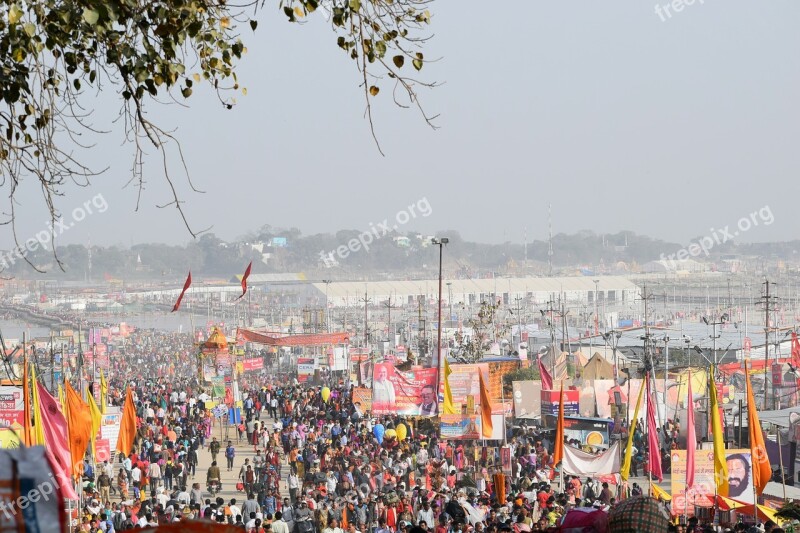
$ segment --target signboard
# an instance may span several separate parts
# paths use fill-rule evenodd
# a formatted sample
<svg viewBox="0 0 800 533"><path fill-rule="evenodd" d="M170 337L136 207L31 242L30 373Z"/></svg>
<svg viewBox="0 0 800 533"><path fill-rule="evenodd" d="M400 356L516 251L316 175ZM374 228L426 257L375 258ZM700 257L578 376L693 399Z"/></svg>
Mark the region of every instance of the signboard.
<svg viewBox="0 0 800 533"><path fill-rule="evenodd" d="M452 440L476 440L481 438L481 431L480 426L481 422L479 414L468 416L464 416L460 414L442 414L440 426L441 439Z"/></svg>
<svg viewBox="0 0 800 533"><path fill-rule="evenodd" d="M713 507L715 496L714 467L713 450L695 450L695 480L693 486L686 495L686 450L671 450L671 467L672 511L673 515L684 514L686 509L691 517L694 513L694 507ZM729 450L725 450L728 470L729 492L728 497L752 505L754 496L751 463L750 449Z"/></svg>
<svg viewBox="0 0 800 533"><path fill-rule="evenodd" d="M783 364L777 364L772 364L771 368L772 374L772 383L773 387L783 387L783 375L782 370Z"/></svg>
<svg viewBox="0 0 800 533"><path fill-rule="evenodd" d="M111 461L111 455L110 442L108 439L104 439L100 438L95 440L95 459L97 463L101 463L104 461Z"/></svg>
<svg viewBox="0 0 800 533"><path fill-rule="evenodd" d="M122 414L118 412L116 413L108 412L102 416L101 421L100 432L101 438L109 442L109 451L111 447L116 448L122 419ZM110 406L108 409L111 410Z"/></svg>
<svg viewBox="0 0 800 533"><path fill-rule="evenodd" d="M468 403L468 396L479 397L480 393L479 372L483 374L484 382L488 385L490 383L489 368L488 364L484 363L482 364L456 364L450 365L451 373L448 379L449 386L452 394L453 402L457 409L463 404ZM440 386L439 391L443 394L444 388L444 372L441 372Z"/></svg>
<svg viewBox="0 0 800 533"><path fill-rule="evenodd" d="M541 414L544 427L554 427L559 413L559 399L560 391L547 391L543 390L541 393ZM580 391L576 390L564 390L564 416L572 416L574 417L579 415L579 409Z"/></svg>
<svg viewBox="0 0 800 533"><path fill-rule="evenodd" d="M577 440L581 446L590 446L596 448L606 449L610 447L609 428L611 421L606 419L589 418L569 417L565 415L564 426L564 434L568 440Z"/></svg>
<svg viewBox="0 0 800 533"><path fill-rule="evenodd" d="M340 371L347 370L347 347L343 346L338 346L328 350L328 365L332 371Z"/></svg>
<svg viewBox="0 0 800 533"><path fill-rule="evenodd" d="M372 393L371 389L364 387L357 387L353 389L353 396L352 400L354 404L358 406L362 414L372 410Z"/></svg>
<svg viewBox="0 0 800 533"><path fill-rule="evenodd" d="M247 358L242 360L242 370L246 372L255 371L261 371L264 367L263 362L263 358L260 357L256 358Z"/></svg>
<svg viewBox="0 0 800 533"><path fill-rule="evenodd" d="M514 381L512 385L513 387L513 397L514 413L517 418L538 418L541 413L541 381L525 380L527 381Z"/></svg>
<svg viewBox="0 0 800 533"><path fill-rule="evenodd" d="M298 358L298 381L302 383L308 381L310 376L313 376L316 365L314 358Z"/></svg>
<svg viewBox="0 0 800 533"><path fill-rule="evenodd" d="M752 341L750 337L745 337L743 340L743 349L745 356L746 357L750 357L752 348Z"/></svg>
<svg viewBox="0 0 800 533"><path fill-rule="evenodd" d="M0 427L22 427L24 419L24 401L22 388L17 386L0 386Z"/></svg>
<svg viewBox="0 0 800 533"><path fill-rule="evenodd" d="M373 414L394 414L410 416L436 416L439 412L439 406L436 395L437 368L418 368L409 372L401 372L388 362L375 365L373 377L372 396L372 408Z"/></svg>

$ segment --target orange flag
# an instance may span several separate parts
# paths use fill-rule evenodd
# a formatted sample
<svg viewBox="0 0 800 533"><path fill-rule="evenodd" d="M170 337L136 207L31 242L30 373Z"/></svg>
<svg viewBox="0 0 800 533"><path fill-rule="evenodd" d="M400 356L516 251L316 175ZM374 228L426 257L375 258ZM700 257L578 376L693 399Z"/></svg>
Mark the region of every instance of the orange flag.
<svg viewBox="0 0 800 533"><path fill-rule="evenodd" d="M753 485L758 495L762 493L772 476L771 466L765 446L763 434L757 411L756 404L750 379L750 374L747 367L747 362L745 362L745 371L747 390L748 422L753 476Z"/></svg>
<svg viewBox="0 0 800 533"><path fill-rule="evenodd" d="M68 407L68 413L67 418L68 426L69 442L72 464L72 470L73 476L78 477L83 473L83 461L91 438L92 420L89 406L82 399L79 393L74 390L68 380L66 383L66 395Z"/></svg>
<svg viewBox="0 0 800 533"><path fill-rule="evenodd" d="M481 412L481 425L482 437L486 439L491 439L493 430L492 417L492 406L486 386L483 377L483 373L479 371L480 392Z"/></svg>
<svg viewBox="0 0 800 533"><path fill-rule="evenodd" d="M560 386L559 409L555 439L555 446L553 458L553 469L551 472L551 479L553 479L555 475L555 467L562 461L564 452L564 400L563 379Z"/></svg>
<svg viewBox="0 0 800 533"><path fill-rule="evenodd" d="M127 456L131 453L135 439L137 427L136 422L136 411L133 398L133 394L129 385L126 391L126 397L123 410L119 435L116 447L116 450Z"/></svg>

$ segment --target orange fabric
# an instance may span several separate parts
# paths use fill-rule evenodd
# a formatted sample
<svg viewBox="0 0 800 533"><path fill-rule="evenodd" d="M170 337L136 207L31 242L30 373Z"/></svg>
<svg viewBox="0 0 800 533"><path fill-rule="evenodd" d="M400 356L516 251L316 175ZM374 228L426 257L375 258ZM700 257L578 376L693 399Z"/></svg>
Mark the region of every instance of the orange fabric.
<svg viewBox="0 0 800 533"><path fill-rule="evenodd" d="M560 389L559 404L559 409L556 432L555 439L555 447L553 457L553 468L551 471L551 479L553 479L555 474L555 467L563 460L564 444L564 405L563 380L562 380Z"/></svg>
<svg viewBox="0 0 800 533"><path fill-rule="evenodd" d="M34 443L33 430L31 422L31 400L29 392L29 379L27 358L25 358L23 373L23 391L24 409L23 432L22 438L24 446L32 446Z"/></svg>
<svg viewBox="0 0 800 533"><path fill-rule="evenodd" d="M128 385L123 411L119 435L115 449L126 456L130 454L133 448L137 428L136 417L136 410L134 405L132 389Z"/></svg>
<svg viewBox="0 0 800 533"><path fill-rule="evenodd" d="M506 501L506 493L505 474L493 474L493 481L497 500L500 505L505 505Z"/></svg>
<svg viewBox="0 0 800 533"><path fill-rule="evenodd" d="M753 484L756 492L759 496L763 492L767 484L771 480L772 474L771 465L766 451L763 433L757 411L757 404L755 400L746 361L745 361L745 371L747 390L748 420L751 453Z"/></svg>
<svg viewBox="0 0 800 533"><path fill-rule="evenodd" d="M485 439L491 439L493 430L492 415L492 407L488 392L484 381L482 372L478 372L479 374L480 391L481 411L481 423L482 437Z"/></svg>
<svg viewBox="0 0 800 533"><path fill-rule="evenodd" d="M65 383L68 412L67 418L70 450L72 463L73 467L72 472L74 477L79 477L83 471L83 462L91 437L92 422L90 409L88 404L82 400L81 396L72 387L68 381Z"/></svg>

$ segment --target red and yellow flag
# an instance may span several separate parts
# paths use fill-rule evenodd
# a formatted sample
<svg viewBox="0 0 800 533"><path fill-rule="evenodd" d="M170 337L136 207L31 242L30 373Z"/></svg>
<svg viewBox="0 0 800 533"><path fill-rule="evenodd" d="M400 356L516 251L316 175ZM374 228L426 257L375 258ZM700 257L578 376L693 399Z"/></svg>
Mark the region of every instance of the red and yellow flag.
<svg viewBox="0 0 800 533"><path fill-rule="evenodd" d="M492 415L492 406L486 386L483 377L483 373L479 371L480 394L481 410L481 425L482 437L485 439L491 439L493 430Z"/></svg>
<svg viewBox="0 0 800 533"><path fill-rule="evenodd" d="M83 462L91 437L92 422L91 413L88 405L82 399L79 393L74 390L68 381L65 384L68 409L67 417L69 438L69 445L72 463L72 471L74 477L79 477L83 471Z"/></svg>
<svg viewBox="0 0 800 533"><path fill-rule="evenodd" d="M563 460L564 448L564 398L563 379L560 386L559 405L559 410L556 429L555 442L555 446L553 458L553 469L551 472L551 479L553 479L555 475L555 467Z"/></svg>
<svg viewBox="0 0 800 533"><path fill-rule="evenodd" d="M748 422L749 434L751 450L751 456L753 475L753 485L758 495L761 495L767 484L771 480L772 474L771 465L767 453L764 441L763 433L757 411L756 404L750 378L750 374L747 371L747 362L745 362L745 370L747 390Z"/></svg>
<svg viewBox="0 0 800 533"><path fill-rule="evenodd" d="M127 456L131 453L136 435L136 410L133 399L133 394L129 385L126 391L126 397L123 409L122 419L117 443L116 450Z"/></svg>

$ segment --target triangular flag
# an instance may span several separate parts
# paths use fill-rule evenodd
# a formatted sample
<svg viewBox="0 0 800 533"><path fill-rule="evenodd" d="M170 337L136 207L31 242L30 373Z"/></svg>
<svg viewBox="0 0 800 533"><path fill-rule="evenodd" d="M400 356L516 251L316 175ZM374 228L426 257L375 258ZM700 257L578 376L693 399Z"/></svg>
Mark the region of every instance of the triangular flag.
<svg viewBox="0 0 800 533"><path fill-rule="evenodd" d="M623 481L627 480L629 476L631 465L633 444L633 440L636 426L637 426L638 416L645 389L644 385L642 382L640 389L632 421L629 423L628 432L628 439L623 464L621 468L620 474Z"/></svg>
<svg viewBox="0 0 800 533"><path fill-rule="evenodd" d="M102 418L101 412L95 401L94 396L87 391L88 403L90 410L92 427L91 430L91 435L92 453L93 457L96 457L96 438L101 426Z"/></svg>
<svg viewBox="0 0 800 533"><path fill-rule="evenodd" d="M90 442L91 436L92 421L89 407L82 399L79 393L74 390L68 380L65 385L68 409L68 413L66 418L68 422L69 444L72 463L72 472L74 477L79 477L83 472L83 461Z"/></svg>
<svg viewBox="0 0 800 533"><path fill-rule="evenodd" d="M252 260L248 265L245 271L241 281L242 290L242 294L237 298L237 300L242 298L246 293L247 291L247 280L251 272L252 264Z"/></svg>
<svg viewBox="0 0 800 533"><path fill-rule="evenodd" d="M99 406L101 414L106 414L107 404L108 386L102 368L100 371L100 404Z"/></svg>
<svg viewBox="0 0 800 533"><path fill-rule="evenodd" d="M23 376L23 418L24 416L22 441L25 446L30 446L34 445L35 438L33 433L31 403L30 392L29 394L30 380L29 371L26 357L24 357Z"/></svg>
<svg viewBox="0 0 800 533"><path fill-rule="evenodd" d="M765 446L764 438L758 414L750 377L747 367L747 362L745 362L745 371L747 390L748 422L750 444L753 475L753 485L758 495L762 494L766 486L770 482L772 475L772 471L770 461Z"/></svg>
<svg viewBox="0 0 800 533"><path fill-rule="evenodd" d="M174 312L178 310L180 306L182 299L187 291L191 285L192 282L190 270L184 285L182 291L179 296L173 307L172 312Z"/></svg>
<svg viewBox="0 0 800 533"><path fill-rule="evenodd" d="M688 388L686 428L687 444L686 489L692 488L694 484L695 468L695 452L697 445L694 410L694 404L692 388L692 381L691 370L688 371Z"/></svg>
<svg viewBox="0 0 800 533"><path fill-rule="evenodd" d="M481 408L481 421L482 437L485 439L491 439L493 430L492 415L492 406L483 376L483 373L479 371L480 396Z"/></svg>
<svg viewBox="0 0 800 533"><path fill-rule="evenodd" d="M537 361L541 379L542 385L542 390L553 390L553 378L547 370L545 366L542 362L542 358L540 356Z"/></svg>
<svg viewBox="0 0 800 533"><path fill-rule="evenodd" d="M444 395L443 414L457 414L457 412L453 402L452 391L449 382L449 377L452 372L448 362L446 358L444 358Z"/></svg>
<svg viewBox="0 0 800 533"><path fill-rule="evenodd" d="M136 435L137 428L136 425L136 410L133 399L133 394L129 385L127 388L125 401L123 409L121 425L117 443L116 450L127 456L131 453Z"/></svg>
<svg viewBox="0 0 800 533"><path fill-rule="evenodd" d="M553 458L553 468L551 471L551 479L554 479L555 475L555 469L558 464L562 462L564 451L564 398L563 379L560 386L559 404L559 408L555 438L555 446Z"/></svg>
<svg viewBox="0 0 800 533"><path fill-rule="evenodd" d="M73 488L70 478L72 471L71 455L68 444L68 429L65 417L59 407L57 400L53 398L42 384L37 384L37 392L39 399L39 408L48 456L54 468L54 472L65 497L74 500L80 499Z"/></svg>
<svg viewBox="0 0 800 533"><path fill-rule="evenodd" d="M661 452L658 434L658 429L655 418L655 404L651 390L651 382L650 375L646 374L646 380L648 405L647 416L648 438L648 451L650 475L659 481L663 481L663 476L661 462Z"/></svg>
<svg viewBox="0 0 800 533"><path fill-rule="evenodd" d="M45 445L45 437L42 425L42 421L40 411L39 396L35 369L35 365L31 365L31 410L33 418L33 445Z"/></svg>
<svg viewBox="0 0 800 533"><path fill-rule="evenodd" d="M713 440L713 445L714 467L717 489L717 494L727 497L729 489L728 482L728 478L727 459L725 453L725 443L721 420L715 381L715 369L712 364L708 378L710 402L709 408L710 412Z"/></svg>

